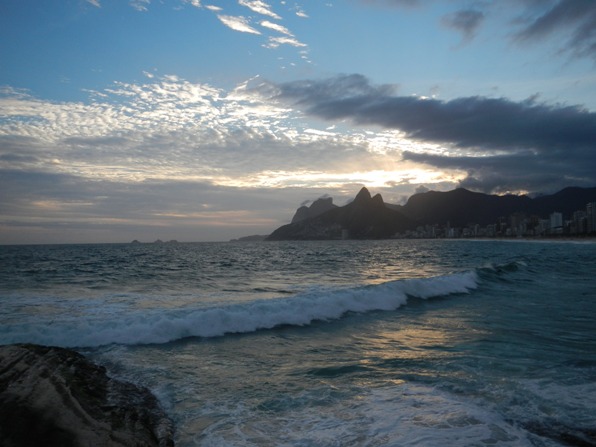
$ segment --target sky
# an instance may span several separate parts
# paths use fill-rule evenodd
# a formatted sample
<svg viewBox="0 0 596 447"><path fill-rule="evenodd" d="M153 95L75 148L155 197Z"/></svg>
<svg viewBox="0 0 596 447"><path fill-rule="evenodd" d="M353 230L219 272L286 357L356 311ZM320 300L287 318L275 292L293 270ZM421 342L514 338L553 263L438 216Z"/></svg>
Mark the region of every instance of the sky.
<svg viewBox="0 0 596 447"><path fill-rule="evenodd" d="M0 4L0 244L126 242L133 240L223 241L253 234L267 234L291 220L296 208L324 196L343 206L364 186L390 203L402 204L414 193L430 190L445 191L460 187L492 194L549 194L568 186L596 187L596 0L61 0L3 0Z"/></svg>

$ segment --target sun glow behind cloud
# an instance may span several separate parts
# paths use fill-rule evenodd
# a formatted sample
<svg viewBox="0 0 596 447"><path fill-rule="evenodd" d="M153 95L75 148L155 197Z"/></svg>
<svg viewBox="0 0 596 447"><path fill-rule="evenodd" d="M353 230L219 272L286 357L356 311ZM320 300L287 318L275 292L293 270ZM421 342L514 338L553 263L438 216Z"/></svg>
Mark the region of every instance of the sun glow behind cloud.
<svg viewBox="0 0 596 447"><path fill-rule="evenodd" d="M438 175L429 175L428 170L416 169L416 163L401 161L401 150L423 150L415 142L406 140L399 132L382 130L377 132L352 129L327 131L320 123L308 121L296 110L268 98L249 86L258 79L243 82L229 92L201 83L193 83L171 75L154 78L143 84L119 83L101 92L91 92L92 100L89 104L43 101L21 92L7 91L1 99L0 138L10 138L14 146L20 139L28 142L27 153L22 153L23 158L12 166L80 176L90 179L129 182L142 182L148 179L205 182L215 185L249 188L308 187L336 187L343 183L362 183L376 187L395 182L418 183L423 176L425 181L440 180Z"/></svg>

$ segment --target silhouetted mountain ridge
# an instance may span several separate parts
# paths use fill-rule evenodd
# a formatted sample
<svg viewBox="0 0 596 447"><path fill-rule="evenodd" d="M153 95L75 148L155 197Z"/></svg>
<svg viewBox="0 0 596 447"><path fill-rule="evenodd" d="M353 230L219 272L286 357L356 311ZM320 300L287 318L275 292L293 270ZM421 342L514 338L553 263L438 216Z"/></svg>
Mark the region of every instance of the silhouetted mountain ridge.
<svg viewBox="0 0 596 447"><path fill-rule="evenodd" d="M370 193L367 188L362 188L354 200L346 206L334 208L312 218L284 225L273 232L266 240L312 240L348 238L353 239L378 239L387 238L398 232L407 230L415 224L400 212L387 208L380 194L371 197Z"/></svg>
<svg viewBox="0 0 596 447"><path fill-rule="evenodd" d="M497 222L498 218L507 217L517 213L536 216L540 218L547 218L552 212L560 212L567 218L575 211L585 209L587 203L596 201L596 188L590 188L568 187L552 195L546 195L533 199L525 195L490 195L474 192L461 188L445 192L430 191L411 196L404 206L395 208L408 217L423 224L444 224L448 222L454 227L463 226L471 223L486 225Z"/></svg>
<svg viewBox="0 0 596 447"><path fill-rule="evenodd" d="M500 216L507 216L528 208L532 199L524 195L519 196L513 195L498 196L469 191L463 188L459 188L448 192L429 191L411 196L400 211L412 219L423 224L443 224L449 221L452 226L462 226L472 222L482 225L486 225L495 222Z"/></svg>
<svg viewBox="0 0 596 447"><path fill-rule="evenodd" d="M488 225L516 214L546 218L553 212L560 212L567 219L577 210L585 210L587 202L596 202L596 187L592 188L568 187L552 195L541 196L533 199L525 195L490 195L471 191L461 188L446 192L432 191L416 194L410 197L405 205L386 205L379 193L372 197L367 188L363 187L352 202L342 207L335 206L314 216L294 221L275 230L266 240L353 239L377 239L388 238L421 225L443 225L448 224L453 227L463 227L470 224ZM332 203L329 199L325 199L324 207Z"/></svg>

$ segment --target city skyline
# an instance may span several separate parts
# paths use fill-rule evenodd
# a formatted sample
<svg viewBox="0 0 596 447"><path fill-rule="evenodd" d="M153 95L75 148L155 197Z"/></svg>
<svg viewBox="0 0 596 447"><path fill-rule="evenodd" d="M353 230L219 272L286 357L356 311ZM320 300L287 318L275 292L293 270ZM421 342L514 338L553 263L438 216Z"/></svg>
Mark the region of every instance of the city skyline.
<svg viewBox="0 0 596 447"><path fill-rule="evenodd" d="M417 191L465 188L486 193L551 193L568 186L596 186L596 3L590 0L527 0L521 1L355 0L340 2L238 0L233 2L190 0L71 0L54 4L9 0L0 5L0 185L0 243L123 242L135 239L197 241L226 240L251 234L266 234L285 222L299 204L329 194L343 206L362 185L376 190L390 203L400 203Z"/></svg>

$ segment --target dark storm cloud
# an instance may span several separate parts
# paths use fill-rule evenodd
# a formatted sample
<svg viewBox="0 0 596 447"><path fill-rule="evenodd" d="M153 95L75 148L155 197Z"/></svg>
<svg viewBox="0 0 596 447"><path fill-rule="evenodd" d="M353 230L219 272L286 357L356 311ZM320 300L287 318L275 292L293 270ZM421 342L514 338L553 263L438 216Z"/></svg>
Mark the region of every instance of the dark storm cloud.
<svg viewBox="0 0 596 447"><path fill-rule="evenodd" d="M379 98L391 96L396 92L396 85L388 85L372 86L365 76L357 74L350 75L343 75L332 78L320 80L302 80L283 84L279 86L281 89L281 96L297 100L298 103L307 105L314 104L318 101L328 99L344 100L348 101L353 98L367 97L368 98ZM269 84L264 84L260 87L265 92L276 92L276 89L268 89Z"/></svg>
<svg viewBox="0 0 596 447"><path fill-rule="evenodd" d="M444 169L459 169L467 172L467 177L460 182L459 186L488 193L501 193L511 191L523 190L542 193L554 192L571 185L589 187L596 185L596 175L594 171L596 164L596 157L587 158L583 161L572 157L550 156L539 155L528 151L523 151L502 155L496 155L479 157L463 156L445 156L415 153L405 151L402 159L426 164Z"/></svg>
<svg viewBox="0 0 596 447"><path fill-rule="evenodd" d="M446 148L467 152L469 156L439 156L406 152L403 158L437 167L464 170L468 172L468 184L485 183L481 189L490 190L543 189L554 185L553 180L563 185L596 185L596 114L578 106L552 105L539 103L534 99L517 102L502 98L468 97L446 101L409 96L396 96L385 86L375 88L361 75L350 75L322 81L304 81L279 85L277 98L300 106L305 113L328 120L349 120L360 125L374 125L403 131L409 138L424 142L444 144ZM348 85L349 89L342 91L341 85Z"/></svg>
<svg viewBox="0 0 596 447"><path fill-rule="evenodd" d="M321 81L307 81L293 82L279 85L278 98L301 106L306 113L329 120L349 119L358 124L374 125L403 131L411 138L430 142L449 143L459 147L510 150L522 148L540 151L555 150L576 151L593 149L596 138L596 113L590 112L579 106L568 106L540 104L531 99L519 103L504 98L466 97L448 101L410 96L396 96L385 86L375 88L361 75L349 75ZM343 91L342 86L349 86Z"/></svg>
<svg viewBox="0 0 596 447"><path fill-rule="evenodd" d="M536 41L560 33L567 36L561 49L562 52L570 52L577 57L592 57L596 62L596 0L561 0L552 4L548 2L541 5L537 2L531 2L531 9L535 11L538 6L549 5L548 9L539 14L530 17L523 28L516 35L516 39L521 42L528 41Z"/></svg>
<svg viewBox="0 0 596 447"><path fill-rule="evenodd" d="M451 14L447 15L442 18L442 24L461 33L465 41L466 40L471 40L475 35L477 30L482 23L485 17L484 13L477 10L468 9L466 10L461 10Z"/></svg>

